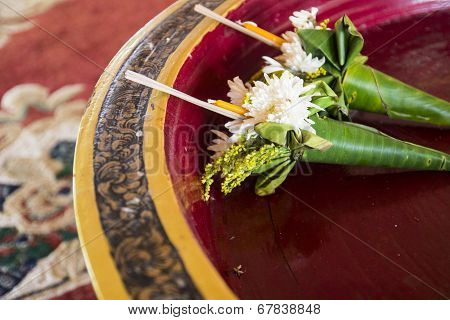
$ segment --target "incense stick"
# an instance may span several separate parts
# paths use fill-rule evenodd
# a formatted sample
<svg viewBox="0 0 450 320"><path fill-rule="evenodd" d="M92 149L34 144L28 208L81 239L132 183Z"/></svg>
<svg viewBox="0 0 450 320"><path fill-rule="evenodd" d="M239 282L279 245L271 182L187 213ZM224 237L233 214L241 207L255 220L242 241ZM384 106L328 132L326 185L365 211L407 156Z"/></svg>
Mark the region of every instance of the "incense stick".
<svg viewBox="0 0 450 320"><path fill-rule="evenodd" d="M198 99L188 95L175 89L165 85L159 82L149 78L141 74L128 70L127 70L125 74L125 78L129 80L146 86L159 91L163 92L181 99L203 108L214 112L223 115L232 119L242 119L246 117L231 111L226 110L217 106Z"/></svg>
<svg viewBox="0 0 450 320"><path fill-rule="evenodd" d="M201 14L227 26L245 34L255 39L263 42L273 47L278 48L280 47L280 44L270 40L244 27L239 24L228 19L212 11L201 5L197 4L194 8L195 11Z"/></svg>

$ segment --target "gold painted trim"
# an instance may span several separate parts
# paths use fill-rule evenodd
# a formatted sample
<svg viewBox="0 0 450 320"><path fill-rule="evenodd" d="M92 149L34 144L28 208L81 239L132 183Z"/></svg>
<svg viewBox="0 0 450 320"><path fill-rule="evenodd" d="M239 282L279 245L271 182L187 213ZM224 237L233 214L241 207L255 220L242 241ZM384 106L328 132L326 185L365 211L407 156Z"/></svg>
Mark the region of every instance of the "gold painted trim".
<svg viewBox="0 0 450 320"><path fill-rule="evenodd" d="M144 150L155 150L154 154L158 154L158 157L151 157L150 153L144 153L144 161L147 172L152 172L148 168L159 168L156 173L147 176L149 190L151 194L161 222L171 242L176 248L188 272L196 287L205 299L236 299L235 295L228 286L207 257L185 219L175 194L167 166L164 145L164 124L168 99L168 95L153 90L150 100L157 108L146 116L144 127ZM160 73L157 80L169 86L173 85L180 70L189 55L203 38L205 34L211 31L218 25L206 17L190 32L168 59ZM245 0L227 0L214 11L223 15L238 7ZM154 138L145 129L150 127L159 133L155 144ZM156 158L158 162L156 167L152 161ZM147 110L152 110L149 106Z"/></svg>
<svg viewBox="0 0 450 320"><path fill-rule="evenodd" d="M187 2L187 0L180 0L170 6L150 21L129 40L119 51L105 70L96 85L95 92L83 117L80 126L75 153L74 168L74 205L77 228L83 253L96 295L100 299L131 299L124 285L111 255L108 241L101 226L100 217L96 203L93 166L93 151L95 131L100 111L106 95L113 80L123 63L132 51L143 38L164 19L169 16Z"/></svg>

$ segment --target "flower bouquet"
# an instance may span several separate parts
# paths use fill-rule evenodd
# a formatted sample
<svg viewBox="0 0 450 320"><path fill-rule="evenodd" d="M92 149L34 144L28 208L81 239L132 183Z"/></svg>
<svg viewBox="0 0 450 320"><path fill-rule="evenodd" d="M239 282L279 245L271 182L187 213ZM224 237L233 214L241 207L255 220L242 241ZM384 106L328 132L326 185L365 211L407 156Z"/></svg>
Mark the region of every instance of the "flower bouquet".
<svg viewBox="0 0 450 320"><path fill-rule="evenodd" d="M355 27L349 17L345 15L336 21L333 30L327 27L330 20L326 19L319 24L316 20L318 9L312 7L310 11L303 10L294 12L290 18L295 30L286 32L280 37L260 28L254 22L232 22L197 4L195 10L207 16L280 49L281 55L275 58L263 57L267 64L262 71L266 73L282 72L286 70L304 79L308 82L324 81L340 96L340 103L333 111L334 116L341 119L348 119L348 108L352 109L385 114L394 119L399 119L425 123L441 126L450 126L450 104L446 101L428 94L408 85L365 64L369 58L360 54L364 44L364 39Z"/></svg>
<svg viewBox="0 0 450 320"><path fill-rule="evenodd" d="M227 194L242 183L248 176L255 174L259 176L256 182L255 193L262 196L274 193L276 188L282 183L298 161L346 165L370 166L422 170L439 170L448 171L450 167L450 156L445 153L393 138L373 128L348 121L334 119L334 110L340 103L340 97L323 80L304 85L306 81L285 70L280 76L264 74L264 81L254 81L252 85L243 83L238 77L229 82L230 90L228 94L234 107L241 106L241 112L246 118L229 121L225 126L230 131L231 137L221 132L213 131L217 136L208 150L214 151L213 160L206 166L202 181L205 186L204 196L208 200L210 187L216 174L220 173L223 180L221 187L223 193ZM209 102L226 109L227 102L211 100Z"/></svg>
<svg viewBox="0 0 450 320"><path fill-rule="evenodd" d="M252 175L257 175L255 194L262 196L274 193L299 161L344 165L370 166L418 170L450 171L449 154L393 138L373 128L352 122L349 116L348 108L384 113L390 117L446 126L450 124L450 106L448 102L411 87L364 64L368 59L360 54L364 40L346 15L337 21L333 30L327 28L327 21L318 24L315 19L317 10L295 12L291 18L296 28L296 32L289 31L281 38L259 28L251 22L234 23L200 6L195 10L281 49L282 54L276 58L264 57L267 65L246 84L238 77L228 81L230 102L218 100L201 101L143 76L129 71L126 78L170 94L233 119L225 125L230 134L214 130L216 137L208 149L214 152L211 161L206 165L202 179L205 200L209 199L211 186L217 174L221 176L221 191L226 195Z"/></svg>

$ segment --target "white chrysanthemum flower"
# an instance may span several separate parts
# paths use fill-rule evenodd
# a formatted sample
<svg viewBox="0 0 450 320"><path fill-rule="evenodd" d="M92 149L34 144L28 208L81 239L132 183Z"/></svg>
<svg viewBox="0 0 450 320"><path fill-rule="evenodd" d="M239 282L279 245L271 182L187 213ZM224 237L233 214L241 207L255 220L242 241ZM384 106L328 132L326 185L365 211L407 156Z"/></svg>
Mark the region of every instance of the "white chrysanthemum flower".
<svg viewBox="0 0 450 320"><path fill-rule="evenodd" d="M302 10L293 12L293 15L289 18L295 28L300 29L314 29L317 25L316 17L318 12L318 8L312 7L310 11Z"/></svg>
<svg viewBox="0 0 450 320"><path fill-rule="evenodd" d="M302 79L293 75L288 72L284 72L281 77L264 75L266 82L256 81L249 95L249 102L243 106L250 111L245 114L255 119L259 122L272 122L288 124L293 126L297 129L303 129L307 130L311 129L309 121L305 121L309 116L309 108L316 107L311 101L312 95L302 95L312 89L314 85L305 86Z"/></svg>
<svg viewBox="0 0 450 320"><path fill-rule="evenodd" d="M303 49L301 41L298 35L295 32L289 31L285 33L284 32L283 37L286 41L281 46L282 55L278 58L283 64L283 65L294 72L299 72L312 73L317 72L320 67L326 62L324 57L321 58L313 57L311 53L307 54L305 50Z"/></svg>
<svg viewBox="0 0 450 320"><path fill-rule="evenodd" d="M264 57L263 58L266 62L266 67L262 70L267 73L273 73L282 70L288 70L294 73L302 72L305 73L316 73L325 62L325 57L319 58L313 57L311 53L308 55L304 49L300 38L296 32L288 31L282 35L285 41L280 48L283 54L275 59ZM317 25L316 17L319 9L313 7L310 11L303 10L294 12L290 19L297 30L298 29L320 29L323 27Z"/></svg>
<svg viewBox="0 0 450 320"><path fill-rule="evenodd" d="M210 158L214 159L219 158L229 147L232 143L231 143L228 135L220 131L216 130L211 130L211 132L215 134L217 138L212 140L212 144L211 145L207 147L207 149L214 152L214 155Z"/></svg>
<svg viewBox="0 0 450 320"><path fill-rule="evenodd" d="M236 143L242 139L247 140L257 135L254 130L254 126L260 122L262 122L255 118L250 117L245 119L239 119L231 121L225 124L225 126L232 134L229 140L232 143Z"/></svg>
<svg viewBox="0 0 450 320"><path fill-rule="evenodd" d="M241 120L235 120L227 123L226 126L233 135L230 139L231 143L243 138L247 139L255 135L254 128L255 125L262 122L272 122L292 125L296 129L307 130L315 134L315 130L310 126L315 123L307 117L310 115L309 108L321 108L311 103L312 95L303 95L308 91L312 89L314 85L305 86L302 79L293 75L288 72L284 72L281 77L264 75L266 82L256 81L248 94L248 99L242 106L249 111L245 114L248 118Z"/></svg>
<svg viewBox="0 0 450 320"><path fill-rule="evenodd" d="M228 80L228 84L230 88L230 90L227 94L227 95L230 99L231 103L241 106L244 102L244 100L249 90L243 82L239 77L236 77L232 79L234 81Z"/></svg>
<svg viewBox="0 0 450 320"><path fill-rule="evenodd" d="M270 74L275 72L282 71L286 70L286 68L278 61L272 58L267 56L263 56L262 58L263 58L266 64L263 68L262 70L264 74L265 73Z"/></svg>

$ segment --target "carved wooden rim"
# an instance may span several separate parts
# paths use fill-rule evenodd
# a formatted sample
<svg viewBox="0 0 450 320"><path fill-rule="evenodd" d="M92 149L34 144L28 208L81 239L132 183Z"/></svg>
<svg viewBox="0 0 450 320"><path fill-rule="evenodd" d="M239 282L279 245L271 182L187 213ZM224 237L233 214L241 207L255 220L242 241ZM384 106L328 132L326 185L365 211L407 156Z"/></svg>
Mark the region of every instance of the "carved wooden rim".
<svg viewBox="0 0 450 320"><path fill-rule="evenodd" d="M76 149L74 171L75 208L77 224L84 255L98 297L104 299L199 299L231 299L236 298L206 256L189 227L178 205L170 177L166 169L163 135L158 135L160 140L156 147L150 145L144 128L149 126L162 130L164 124L167 97L161 96L156 100L151 90L128 82L123 79L124 72L129 69L158 79L170 85L174 83L177 74L193 49L207 32L217 26L214 22L204 19L192 9L199 2L221 14L225 14L240 5L244 0L228 0L192 1L185 0L177 2L153 19L125 44L109 65L99 80L81 123ZM143 151L153 147L160 154L159 171L156 175L146 175L146 168L153 164ZM158 105L149 117L145 117L151 95L153 103Z"/></svg>

